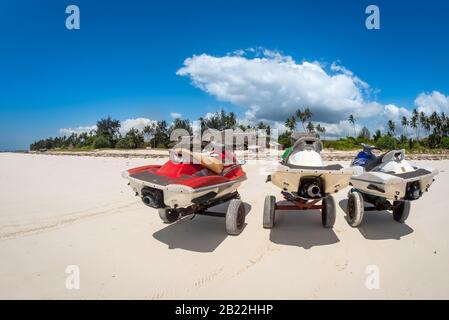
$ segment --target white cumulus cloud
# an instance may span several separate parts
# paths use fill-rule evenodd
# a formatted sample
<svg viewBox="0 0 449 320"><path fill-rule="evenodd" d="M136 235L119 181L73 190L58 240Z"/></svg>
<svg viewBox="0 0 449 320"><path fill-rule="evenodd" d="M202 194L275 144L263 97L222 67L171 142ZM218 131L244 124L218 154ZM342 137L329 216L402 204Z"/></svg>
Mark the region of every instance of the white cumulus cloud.
<svg viewBox="0 0 449 320"><path fill-rule="evenodd" d="M134 119L128 119L121 122L120 134L124 135L128 132L133 128L142 131L145 126L153 124L156 124L157 121L146 118L136 118ZM88 133L93 130L97 129L97 125L92 125L90 126L81 126L74 128L63 128L59 129L59 134L68 136L74 133L79 134L83 132L87 132Z"/></svg>
<svg viewBox="0 0 449 320"><path fill-rule="evenodd" d="M445 96L445 95L437 91L433 91L432 93L421 93L415 100L415 104L418 108L418 111L428 114L435 112L439 113L443 112L447 114L449 113L449 96Z"/></svg>
<svg viewBox="0 0 449 320"><path fill-rule="evenodd" d="M121 124L120 133L123 135L133 128L141 131L143 130L145 126L151 125L156 123L157 121L146 118L136 118L134 119L128 119L124 121L121 122Z"/></svg>
<svg viewBox="0 0 449 320"><path fill-rule="evenodd" d="M182 114L177 112L171 112L170 115L173 119L182 118Z"/></svg>
<svg viewBox="0 0 449 320"><path fill-rule="evenodd" d="M408 109L391 104L387 104L384 108L383 117L389 120L396 121L401 121L401 120L403 116L410 117L411 113Z"/></svg>
<svg viewBox="0 0 449 320"><path fill-rule="evenodd" d="M350 123L346 120L342 120L337 123L327 123L323 122L315 123L315 125L320 125L320 126L325 128L326 130L325 134L326 138L336 138L344 136L354 136L354 125ZM358 135L361 130L363 126L360 124L356 122L355 125L355 134Z"/></svg>
<svg viewBox="0 0 449 320"><path fill-rule="evenodd" d="M97 129L96 125L91 125L93 126L81 126L74 128L63 128L59 129L59 133L64 136L69 136L74 133L77 134L84 133L84 132L88 133Z"/></svg>
<svg viewBox="0 0 449 320"><path fill-rule="evenodd" d="M334 63L328 72L320 63L304 61L298 64L292 57L282 55L277 52L265 50L262 54L250 59L242 54L217 57L205 54L191 57L184 61L184 66L177 71L178 75L190 77L194 85L221 101L225 101L246 108L246 118L267 119L275 121L282 121L299 108L309 107L313 112L313 120L318 121L336 123L347 118L350 113L359 118L367 118L379 114L384 110L382 105L365 101L363 90L370 87L348 70Z"/></svg>

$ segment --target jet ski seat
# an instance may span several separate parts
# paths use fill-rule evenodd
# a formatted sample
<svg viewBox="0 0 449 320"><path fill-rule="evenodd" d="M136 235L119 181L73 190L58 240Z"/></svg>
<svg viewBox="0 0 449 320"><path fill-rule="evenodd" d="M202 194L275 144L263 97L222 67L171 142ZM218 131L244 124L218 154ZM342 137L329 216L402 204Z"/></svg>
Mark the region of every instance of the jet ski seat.
<svg viewBox="0 0 449 320"><path fill-rule="evenodd" d="M386 154L382 154L382 155L375 157L373 157L367 161L365 167L365 171L370 171L377 166L382 163L383 159L385 155Z"/></svg>
<svg viewBox="0 0 449 320"><path fill-rule="evenodd" d="M221 174L223 172L224 166L224 165L221 160L215 157L203 154L204 153L193 152L187 149L177 149L174 154L178 154L178 159L183 159L183 156L187 156L196 163L200 164L203 167L217 174Z"/></svg>

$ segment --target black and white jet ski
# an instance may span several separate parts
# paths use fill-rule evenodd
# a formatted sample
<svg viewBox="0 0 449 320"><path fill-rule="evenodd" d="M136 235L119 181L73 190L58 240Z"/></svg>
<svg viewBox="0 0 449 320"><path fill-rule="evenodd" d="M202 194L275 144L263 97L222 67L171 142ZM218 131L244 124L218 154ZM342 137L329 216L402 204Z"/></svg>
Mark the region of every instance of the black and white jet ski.
<svg viewBox="0 0 449 320"><path fill-rule="evenodd" d="M365 210L392 210L395 221L404 222L408 217L412 201L419 199L429 188L434 181L434 177L438 174L438 170L430 168L418 167L411 164L405 160L405 150L392 150L376 157L371 151L381 149L361 143L363 150L356 156L351 165L354 171L354 175L350 178L350 185L353 187L348 194L348 221L351 226L356 227L360 225L363 219ZM371 204L371 206L365 206L365 203Z"/></svg>

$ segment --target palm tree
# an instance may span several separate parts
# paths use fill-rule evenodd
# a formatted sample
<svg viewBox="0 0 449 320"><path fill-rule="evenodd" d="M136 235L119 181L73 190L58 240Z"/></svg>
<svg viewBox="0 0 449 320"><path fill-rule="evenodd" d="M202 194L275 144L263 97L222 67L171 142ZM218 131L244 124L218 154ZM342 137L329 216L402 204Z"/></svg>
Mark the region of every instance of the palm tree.
<svg viewBox="0 0 449 320"><path fill-rule="evenodd" d="M393 136L394 136L395 130L395 123L391 120L388 121L389 134Z"/></svg>
<svg viewBox="0 0 449 320"><path fill-rule="evenodd" d="M440 117L439 113L433 112L429 118L429 125L432 124L434 125L433 131L434 139L436 140L437 144L440 144L442 136L447 134L447 122L446 117L444 113L442 113Z"/></svg>
<svg viewBox="0 0 449 320"><path fill-rule="evenodd" d="M380 130L378 128L373 135L373 140L376 141L383 136L382 135L382 134Z"/></svg>
<svg viewBox="0 0 449 320"><path fill-rule="evenodd" d="M304 130L304 132L306 132L306 128L305 124L306 122L306 118L303 112L301 112L301 114L299 116L299 120L301 120L302 127Z"/></svg>
<svg viewBox="0 0 449 320"><path fill-rule="evenodd" d="M154 123L150 124L152 125L146 125L143 129L143 133L150 139L154 136L156 129L156 127ZM156 141L153 141L153 145L155 142ZM155 147L154 144L153 147Z"/></svg>
<svg viewBox="0 0 449 320"><path fill-rule="evenodd" d="M414 109L412 113L412 117L410 122L410 126L415 129L415 133L417 138L417 140L419 140L419 136L418 119L419 115L417 109Z"/></svg>
<svg viewBox="0 0 449 320"><path fill-rule="evenodd" d="M421 111L419 114L419 119L420 127L424 129L425 130L427 118L424 113L424 112Z"/></svg>
<svg viewBox="0 0 449 320"><path fill-rule="evenodd" d="M438 116L436 112L433 112L429 117L429 121L431 126L434 127L436 127L438 120L437 121Z"/></svg>
<svg viewBox="0 0 449 320"><path fill-rule="evenodd" d="M404 128L405 135L408 136L407 128L409 124L409 122L406 116L403 116L402 119L401 123L403 128Z"/></svg>
<svg viewBox="0 0 449 320"><path fill-rule="evenodd" d="M354 116L351 113L348 118L348 122L353 125L354 131L354 137L356 137L357 136L356 131L355 124L356 120Z"/></svg>
<svg viewBox="0 0 449 320"><path fill-rule="evenodd" d="M305 123L311 119L313 114L309 108L305 108L304 112L302 112L299 108L295 113L296 117L301 121L303 128L304 132L306 132L306 128Z"/></svg>
<svg viewBox="0 0 449 320"><path fill-rule="evenodd" d="M317 129L318 133L323 134L323 140L325 140L325 134L326 130L324 126L323 128L319 123L316 127L316 131Z"/></svg>
<svg viewBox="0 0 449 320"><path fill-rule="evenodd" d="M310 133L313 132L314 132L315 128L312 122L310 121L309 120L307 127L307 128Z"/></svg>
<svg viewBox="0 0 449 320"><path fill-rule="evenodd" d="M285 125L292 133L295 130L297 122L296 123L296 118L293 116L289 118L285 121Z"/></svg>
<svg viewBox="0 0 449 320"><path fill-rule="evenodd" d="M306 120L310 120L312 118L313 114L309 108L306 108L304 111L304 115L306 119Z"/></svg>
<svg viewBox="0 0 449 320"><path fill-rule="evenodd" d="M426 119L424 127L426 131L428 137L430 135L431 127L430 120L427 116Z"/></svg>
<svg viewBox="0 0 449 320"><path fill-rule="evenodd" d="M299 109L296 111L296 115L299 119L301 121L304 132L306 132L305 121L306 123L306 117L304 112L300 112L302 111Z"/></svg>
<svg viewBox="0 0 449 320"><path fill-rule="evenodd" d="M442 134L447 136L449 133L449 119L445 114L443 111L441 114L440 120L441 122L441 132Z"/></svg>
<svg viewBox="0 0 449 320"><path fill-rule="evenodd" d="M295 117L299 119L302 123L303 111L302 113L301 109L297 109L295 112ZM303 127L305 132L304 124L303 122Z"/></svg>

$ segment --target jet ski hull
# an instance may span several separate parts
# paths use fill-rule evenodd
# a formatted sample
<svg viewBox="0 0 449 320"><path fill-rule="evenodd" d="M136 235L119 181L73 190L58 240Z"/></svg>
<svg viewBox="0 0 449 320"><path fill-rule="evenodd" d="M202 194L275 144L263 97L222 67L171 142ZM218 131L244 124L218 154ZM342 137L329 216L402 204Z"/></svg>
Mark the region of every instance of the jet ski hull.
<svg viewBox="0 0 449 320"><path fill-rule="evenodd" d="M367 172L354 176L350 179L350 184L356 189L363 193L364 193L385 198L389 200L417 200L424 192L428 191L428 189L433 182L435 177L438 173L438 171L434 169L429 169L421 168L413 171L397 174L373 171ZM409 188L414 185L417 193L414 195L409 194L410 190Z"/></svg>
<svg viewBox="0 0 449 320"><path fill-rule="evenodd" d="M236 192L242 182L246 180L246 177L242 177L238 179L217 184L195 188L186 185L173 183L163 183L148 179L140 179L126 171L121 175L130 181L130 186L136 194L142 197L146 188L150 188L162 191L163 195L163 200L165 207L172 208L186 208L202 202L220 198L229 193Z"/></svg>
<svg viewBox="0 0 449 320"><path fill-rule="evenodd" d="M271 180L273 184L287 192L296 193L302 188L301 182L305 178L318 178L321 180L323 189L321 193L323 198L326 194L333 194L348 186L350 178L352 174L352 170L343 168L339 165L323 166L311 167L313 166L297 166L286 164L279 164L271 175Z"/></svg>

